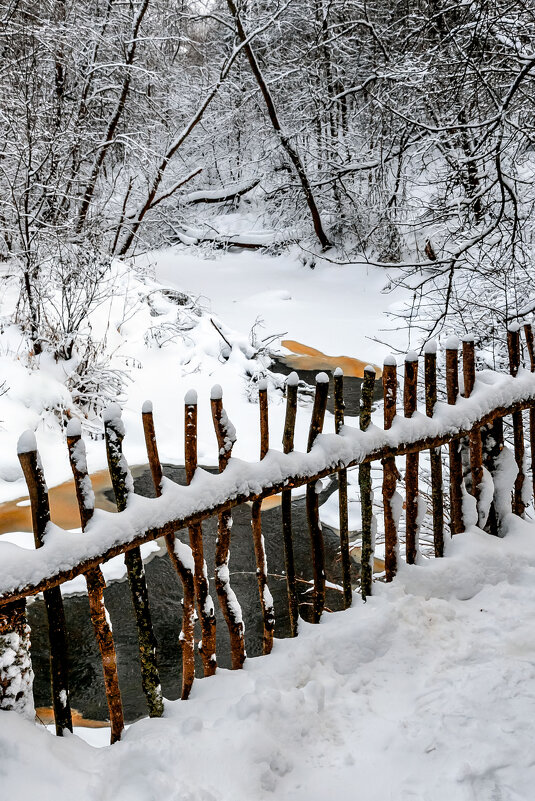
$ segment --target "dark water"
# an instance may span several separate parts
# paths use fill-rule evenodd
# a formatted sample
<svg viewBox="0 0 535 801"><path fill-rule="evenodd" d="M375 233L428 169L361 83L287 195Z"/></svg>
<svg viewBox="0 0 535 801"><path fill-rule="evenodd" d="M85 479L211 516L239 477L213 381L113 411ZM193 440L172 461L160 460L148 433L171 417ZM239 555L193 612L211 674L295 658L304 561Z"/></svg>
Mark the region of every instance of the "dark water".
<svg viewBox="0 0 535 801"><path fill-rule="evenodd" d="M166 555L154 558L145 566L153 623L158 644L158 663L164 696L170 699L179 697L181 686L181 655L178 642L181 625L181 583ZM100 657L93 633L86 596L72 596L64 599L69 642L71 705L87 718L102 720L107 718L108 711L105 699ZM105 591L105 601L111 618L118 660L119 677L126 720L131 721L148 713L141 687L136 630L127 580L110 585ZM246 649L249 656L259 655L262 650L262 624L250 520L250 506L242 505L234 510L230 561L231 583L241 605L245 624ZM286 637L290 634L284 567L280 506L261 513L266 546L270 589L274 599L276 619L275 637ZM34 694L35 706L50 706L47 625L43 601L37 599L27 610L32 633L32 657L35 675ZM294 501L292 508L296 571L299 578L300 612L305 619L311 599L310 584L312 567L304 498ZM203 538L212 594L217 612L218 662L221 667L230 667L230 653L227 627L218 607L213 577L214 554L217 520L211 519L203 523ZM329 528L323 525L327 580L340 585L341 575L338 559L339 537ZM345 380L346 415L358 415L361 379L349 379ZM154 495L150 474L148 470L135 480L135 492L149 496ZM341 593L327 588L326 607L334 611L342 607ZM165 465L164 474L181 484L185 483L184 469ZM334 480L320 495L320 504L337 488ZM300 377L308 383L314 384L315 372L300 371ZM279 363L277 370L286 374L292 371ZM199 659L196 675L202 676L202 667ZM183 531L180 536L187 543L189 535ZM195 639L201 639L199 629Z"/></svg>

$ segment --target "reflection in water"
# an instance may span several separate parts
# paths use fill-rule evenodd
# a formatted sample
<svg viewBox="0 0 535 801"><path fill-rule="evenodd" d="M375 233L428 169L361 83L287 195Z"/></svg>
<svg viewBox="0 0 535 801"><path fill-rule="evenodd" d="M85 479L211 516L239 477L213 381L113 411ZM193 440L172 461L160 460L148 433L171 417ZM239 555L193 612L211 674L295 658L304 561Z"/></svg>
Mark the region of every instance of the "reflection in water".
<svg viewBox="0 0 535 801"><path fill-rule="evenodd" d="M329 356L316 349L293 340L282 340L282 345L292 353L279 357L287 366L294 370L304 370L308 371L325 370L330 371L338 367L342 368L345 376L362 379L364 375L364 369L369 363L355 358L344 356ZM382 370L375 365L376 375L379 379L382 375Z"/></svg>

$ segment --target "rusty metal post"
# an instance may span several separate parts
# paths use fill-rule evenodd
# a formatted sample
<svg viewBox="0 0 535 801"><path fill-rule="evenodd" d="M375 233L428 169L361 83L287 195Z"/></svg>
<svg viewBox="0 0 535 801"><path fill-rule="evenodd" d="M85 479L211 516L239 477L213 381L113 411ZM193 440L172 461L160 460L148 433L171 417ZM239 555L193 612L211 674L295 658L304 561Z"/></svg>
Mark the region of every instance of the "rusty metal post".
<svg viewBox="0 0 535 801"><path fill-rule="evenodd" d="M461 449L459 440L452 440L449 445L450 483L450 529L452 535L462 532L464 527L463 514L463 481ZM455 405L459 395L458 364L458 355L459 341L456 336L449 336L446 342L446 377L447 399L448 404Z"/></svg>
<svg viewBox="0 0 535 801"><path fill-rule="evenodd" d="M359 464L358 473L361 506L362 530L361 571L361 594L363 600L372 595L374 554L375 542L375 531L373 513L371 471L371 463ZM359 426L361 431L366 431L371 423L371 414L376 374L375 369L369 365L364 368L364 376L361 388L359 416Z"/></svg>
<svg viewBox="0 0 535 801"><path fill-rule="evenodd" d="M397 572L398 546L398 510L395 509L397 480L399 476L394 457L390 456L383 459L383 484L382 488L385 536L385 573L387 582L392 581ZM385 359L383 369L384 426L384 430L389 430L396 415L397 407L397 370L395 358L391 356Z"/></svg>
<svg viewBox="0 0 535 801"><path fill-rule="evenodd" d="M408 564L415 564L418 550L418 533L419 525L418 521L419 503L418 482L419 452L407 454L406 459L406 472L405 476L406 494L406 560ZM409 352L405 357L404 392L404 414L408 419L416 412L417 406L418 355L414 352Z"/></svg>
<svg viewBox="0 0 535 801"><path fill-rule="evenodd" d="M30 651L30 629L27 623L26 614L26 600L22 599L0 606L0 710L13 711L33 720L35 714L32 689L33 681L33 674Z"/></svg>
<svg viewBox="0 0 535 801"><path fill-rule="evenodd" d="M86 577L90 614L97 643L101 656L106 698L109 712L111 729L110 736L112 744L120 739L124 726L124 717L117 670L117 660L113 637L104 598L105 581L101 569L97 567L87 572ZM67 427L67 443L70 463L72 471L80 516L82 531L84 531L94 512L94 495L87 466L85 445L81 437L81 426L79 420L71 419Z"/></svg>
<svg viewBox="0 0 535 801"><path fill-rule="evenodd" d="M72 732L72 720L69 696L67 638L65 616L60 586L44 590L43 594L48 622L50 649L50 666L52 697L55 721L56 735L62 736L66 728ZM34 434L28 431L19 437L18 448L18 455L28 487L30 497L35 548L42 547L50 517L48 493Z"/></svg>
<svg viewBox="0 0 535 801"><path fill-rule="evenodd" d="M513 503L513 512L519 516L523 516L525 509L525 504L523 498L523 488L525 479L524 470L524 437L522 412L515 412L512 416L514 443L514 450L518 471L514 486ZM516 376L520 368L521 360L520 325L518 323L514 323L509 326L507 334L507 339L509 358L510 372L512 376Z"/></svg>
<svg viewBox="0 0 535 801"><path fill-rule="evenodd" d="M441 448L431 448L430 455L431 489L432 495L434 551L437 558L444 557L444 514ZM432 340L426 344L424 356L425 390L426 404L426 416L432 417L437 398L436 341Z"/></svg>
<svg viewBox="0 0 535 801"><path fill-rule="evenodd" d="M339 496L339 518L340 546L342 573L342 580L344 603L345 608L351 607L352 599L351 568L351 560L349 547L347 473L347 469L343 469L338 472ZM335 432L339 435L344 424L344 408L343 371L337 367L333 374L334 390L334 402Z"/></svg>
<svg viewBox="0 0 535 801"><path fill-rule="evenodd" d="M282 529L284 545L285 569L286 574L290 627L291 636L295 637L298 633L298 624L299 612L293 547L291 499L292 490L282 490L281 501ZM299 379L297 373L293 372L286 379L286 411L283 436L283 453L292 453L294 446L294 433L297 409L298 383Z"/></svg>
<svg viewBox="0 0 535 801"><path fill-rule="evenodd" d="M323 534L319 517L317 481L307 484L306 492L306 507L312 550L314 588L312 618L312 623L319 623L325 604L325 562ZM316 388L306 452L310 452L317 437L322 431L327 403L329 384L327 373L321 372L316 377Z"/></svg>
<svg viewBox="0 0 535 801"><path fill-rule="evenodd" d="M529 411L530 448L531 469L532 481L532 503L535 503L535 405L532 405ZM530 369L532 373L535 372L535 357L534 336L531 324L525 324L524 328L526 343L530 361Z"/></svg>
<svg viewBox="0 0 535 801"><path fill-rule="evenodd" d="M264 538L262 532L261 509L261 500L255 500L252 504L251 520L258 586L263 619L263 654L268 654L272 651L275 622L273 599L267 583L267 562ZM262 379L259 383L260 443L260 460L264 459L269 449L269 431L267 385L266 379Z"/></svg>
<svg viewBox="0 0 535 801"><path fill-rule="evenodd" d="M192 564L193 558L189 546L179 540L175 534L169 534L165 536L166 546L171 563L180 578L183 589L183 612L182 627L179 639L182 652L182 676L181 699L185 700L189 697L195 677L195 651L194 636L195 614L195 595L193 571L187 564ZM160 498L162 490L161 486L163 475L158 451L154 423L152 402L145 401L142 408L142 420L149 464L156 496Z"/></svg>
<svg viewBox="0 0 535 801"><path fill-rule="evenodd" d="M194 564L194 581L197 604L202 636L202 644L199 650L202 658L204 675L209 676L215 674L217 666L216 649L216 622L214 605L210 594L207 574L204 557L202 529L201 522L189 525L189 536ZM195 391L191 390L186 393L185 400L185 463L186 481L188 485L192 482L197 468L197 395Z"/></svg>
<svg viewBox="0 0 535 801"><path fill-rule="evenodd" d="M218 518L218 532L215 553L215 581L218 598L229 632L232 669L240 669L243 665L246 656L245 651L244 626L241 607L230 583L229 563L232 522L232 514L230 510L219 513ZM219 473L224 471L231 457L233 445L236 440L235 428L230 421L223 407L222 390L218 384L211 389L211 410L218 446Z"/></svg>
<svg viewBox="0 0 535 801"><path fill-rule="evenodd" d="M157 645L153 629L143 561L139 547L134 547L125 552L125 561L136 623L138 638L141 668L142 686L147 702L150 717L160 717L163 713L163 701L156 657ZM107 460L117 508L119 512L126 508L129 494L133 492L133 480L122 452L122 442L124 438L124 425L121 418L121 408L116 404L112 404L104 410L103 417L105 432Z"/></svg>

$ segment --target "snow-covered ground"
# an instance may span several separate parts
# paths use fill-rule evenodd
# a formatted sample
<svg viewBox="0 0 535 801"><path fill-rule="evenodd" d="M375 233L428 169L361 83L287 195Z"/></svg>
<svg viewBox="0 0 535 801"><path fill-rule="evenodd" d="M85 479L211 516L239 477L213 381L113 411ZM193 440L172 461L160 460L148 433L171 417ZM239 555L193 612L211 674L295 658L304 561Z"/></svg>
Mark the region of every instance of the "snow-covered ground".
<svg viewBox="0 0 535 801"><path fill-rule="evenodd" d="M372 801L531 801L535 779L532 733L535 714L535 631L529 623L535 614L535 526L511 517L506 539L494 539L475 528L449 542L445 559L428 561L418 566L401 565L399 577L390 586L376 585L376 594L364 606L357 597L351 610L324 616L320 626L302 624L298 640L276 640L272 655L248 660L242 672L219 671L215 677L196 681L191 701L167 703L164 720L141 720L130 727L118 745L96 749L75 735L60 739L12 713L0 713L0 767L2 798L18 801L72 801L246 801L275 798L291 801L355 798ZM106 730L77 730L78 734L96 744L106 738Z"/></svg>

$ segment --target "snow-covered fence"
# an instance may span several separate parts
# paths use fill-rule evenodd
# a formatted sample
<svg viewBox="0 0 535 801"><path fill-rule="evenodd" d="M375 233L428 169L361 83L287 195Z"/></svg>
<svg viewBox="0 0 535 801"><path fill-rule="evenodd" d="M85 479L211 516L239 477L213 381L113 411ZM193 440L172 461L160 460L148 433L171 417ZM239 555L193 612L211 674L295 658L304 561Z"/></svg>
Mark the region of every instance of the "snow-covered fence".
<svg viewBox="0 0 535 801"><path fill-rule="evenodd" d="M375 370L366 367L361 395L359 429L344 424L343 375L338 369L334 375L335 434L323 433L329 386L327 375L318 374L306 453L294 451L298 380L294 373L287 380L287 406L282 452L270 448L267 386L259 384L260 461L249 464L230 457L237 434L224 409L221 387L213 387L211 399L212 416L219 449L219 474L197 470L197 395L188 391L185 400L185 488L162 476L151 404L146 402L141 410L149 463L157 497L150 499L135 495L131 475L122 451L124 430L119 407L113 404L103 414L109 470L119 513L96 511L79 422L69 422L67 440L83 533L64 532L50 521L48 494L34 435L26 432L19 441L19 456L29 488L36 549L32 552L0 541L0 708L27 712L31 707L31 669L24 599L43 591L49 624L52 692L57 734L72 726L69 702L66 634L60 584L83 573L87 581L91 617L101 653L113 742L119 738L124 724L112 630L104 603L101 563L124 553L138 633L143 686L150 716L162 715L163 705L147 587L139 545L163 536L170 559L183 586L182 655L182 699L188 698L195 676L195 605L202 633L201 655L205 677L214 673L217 665L215 642L216 619L203 550L202 521L217 516L218 530L215 558L215 589L229 632L233 669L242 667L245 657L245 641L241 607L230 583L229 562L233 507L247 501L252 503L252 529L263 630L263 653L271 652L276 616L268 583L268 569L262 531L261 503L264 498L282 492L282 525L291 633L297 635L299 608L293 552L291 490L306 485L306 505L313 566L313 604L308 618L317 623L324 611L326 586L323 535L319 518L317 486L320 477L338 474L343 595L347 606L352 600L348 516L347 469L358 465L362 520L361 592L364 599L371 594L375 528L370 464L382 461L386 582L395 578L399 557L399 522L405 504L406 560L410 565L418 560L420 527L426 510L419 487L420 453L429 451L434 551L437 558L444 554L444 509L449 508L450 532L455 535L474 523L494 534L504 534L502 523L509 513L523 514L532 496L535 453L535 352L531 326L524 327L528 369L522 369L521 327L514 325L508 331L510 375L476 370L474 340L466 336L462 344L462 386L459 373L459 341L452 336L446 341L446 402L439 400L436 347L432 342L424 351L425 413L418 410L418 356L409 352L404 361L403 417L397 413L398 373L395 358L386 358L383 371L384 428L372 424L371 415ZM532 480L528 487L523 414L528 409ZM449 502L444 498L441 447L449 446ZM405 503L397 490L400 477L395 458L405 456ZM504 444L504 421L511 416L515 458ZM176 534L186 528L190 534L187 545Z"/></svg>

